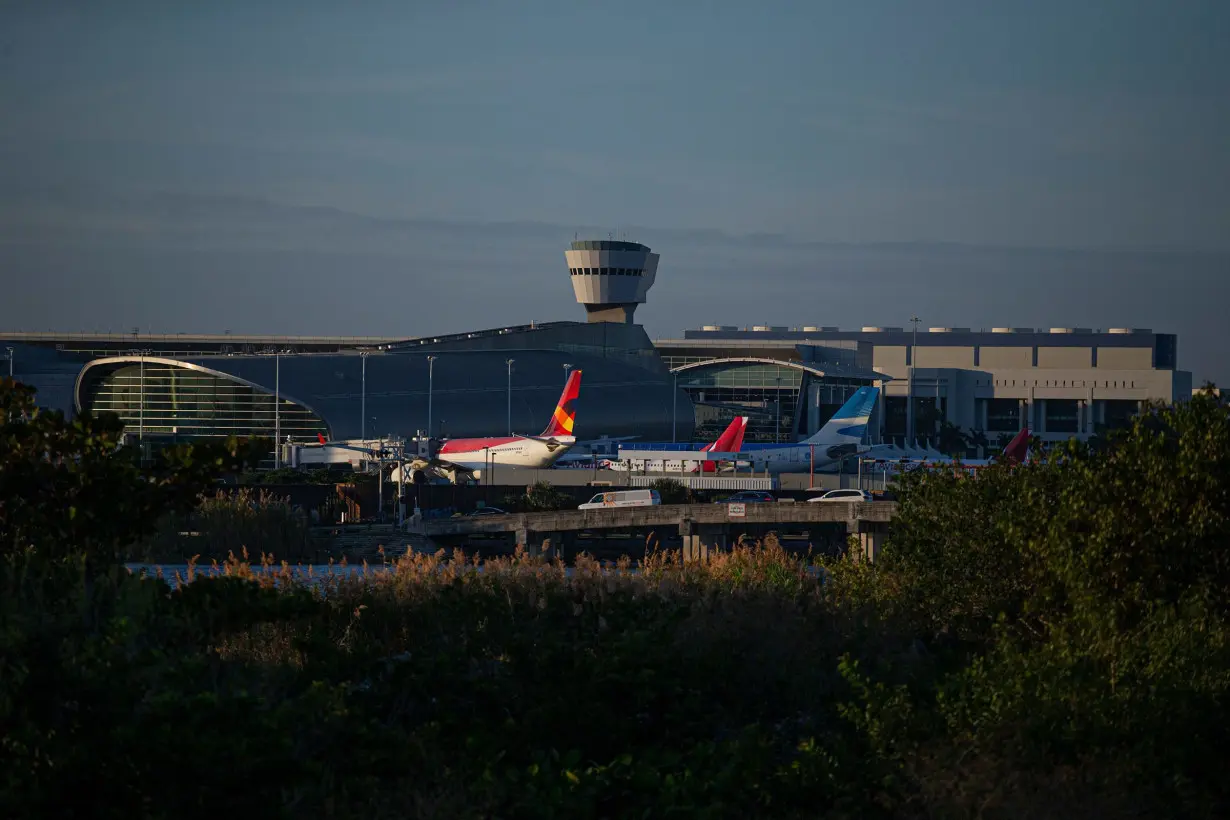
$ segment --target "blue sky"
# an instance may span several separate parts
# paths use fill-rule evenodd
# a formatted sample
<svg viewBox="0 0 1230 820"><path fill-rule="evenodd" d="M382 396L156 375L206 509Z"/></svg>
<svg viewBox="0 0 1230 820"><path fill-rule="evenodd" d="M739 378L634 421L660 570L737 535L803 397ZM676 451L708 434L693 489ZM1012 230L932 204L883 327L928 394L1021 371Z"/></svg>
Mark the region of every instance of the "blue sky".
<svg viewBox="0 0 1230 820"><path fill-rule="evenodd" d="M798 322L898 324L913 311L961 313L934 324L968 325L1132 323L1182 333L1184 362L1216 374L1228 339L1196 323L1218 321L1209 304L1226 302L1230 244L1230 5L1220 0L1031 2L659 3L133 3L13 2L0 9L0 276L22 282L18 298L0 301L0 327L176 324L194 330L362 332L355 317L395 333L427 298L438 304L413 322L435 332L504 322L503 314L551 308L556 319L572 316L560 250L576 230L624 232L657 241L664 263L644 319L657 336L708 320ZM963 266L934 252L818 251L812 243L955 243L991 247L1001 262L968 268L969 281L949 281ZM174 300L202 276L241 280L247 305L286 305L274 316L204 292L188 306ZM704 288L721 270L755 271L757 288ZM398 240L374 250L362 219L390 220ZM339 310L321 318L299 285L329 288ZM883 284L872 306L843 282L850 271ZM515 244L489 223L536 223ZM259 203L246 227L233 224L236 202ZM1018 292L1021 281L1052 282L1054 293ZM763 232L781 239L740 244L738 238ZM417 307L390 298L400 282ZM336 220L321 242L320 211Z"/></svg>

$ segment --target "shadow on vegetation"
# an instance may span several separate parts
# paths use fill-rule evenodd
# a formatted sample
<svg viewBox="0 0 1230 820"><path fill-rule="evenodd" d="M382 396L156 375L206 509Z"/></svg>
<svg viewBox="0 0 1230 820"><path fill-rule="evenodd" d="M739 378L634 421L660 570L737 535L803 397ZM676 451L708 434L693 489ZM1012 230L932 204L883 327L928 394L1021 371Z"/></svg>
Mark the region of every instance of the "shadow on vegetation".
<svg viewBox="0 0 1230 820"><path fill-rule="evenodd" d="M0 442L0 814L6 817L66 817L88 797L92 816L553 817L1215 817L1227 814L1230 683L1227 614L1230 597L1230 415L1212 399L1151 412L1097 451L1073 442L1019 468L994 467L972 478L913 474L897 487L902 505L881 558L873 565L847 557L821 560L820 571L771 540L687 565L673 552L607 569L583 556L572 570L524 555L477 564L460 556L403 556L379 572L293 583L291 566L229 559L214 576L176 585L129 573L116 563L124 545L144 536L142 512L192 510L212 470L240 469L238 444L142 467L116 447L108 419L56 420L5 386ZM97 481L129 497L118 522L89 519Z"/></svg>

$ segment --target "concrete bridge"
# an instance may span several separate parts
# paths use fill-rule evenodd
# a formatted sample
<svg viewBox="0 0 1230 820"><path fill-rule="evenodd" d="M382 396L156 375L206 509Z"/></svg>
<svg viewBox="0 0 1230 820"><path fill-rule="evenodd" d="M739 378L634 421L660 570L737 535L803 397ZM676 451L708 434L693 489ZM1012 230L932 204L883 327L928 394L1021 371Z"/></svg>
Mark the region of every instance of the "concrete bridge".
<svg viewBox="0 0 1230 820"><path fill-rule="evenodd" d="M589 531L642 531L677 532L683 542L684 558L703 561L710 549L727 549L732 531L768 531L817 524L845 524L848 534L858 537L863 555L874 561L897 507L896 502L853 502L777 503L665 505L496 515L472 515L444 519L410 520L409 532L436 540L460 539L468 536L507 534L533 553L557 548L567 552L578 533Z"/></svg>

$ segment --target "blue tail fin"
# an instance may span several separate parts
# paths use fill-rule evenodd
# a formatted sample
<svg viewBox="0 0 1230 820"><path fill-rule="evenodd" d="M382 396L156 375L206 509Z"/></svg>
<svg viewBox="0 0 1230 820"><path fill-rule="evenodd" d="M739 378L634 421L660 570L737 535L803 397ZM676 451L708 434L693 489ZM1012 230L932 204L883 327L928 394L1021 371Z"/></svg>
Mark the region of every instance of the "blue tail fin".
<svg viewBox="0 0 1230 820"><path fill-rule="evenodd" d="M834 444L860 442L864 437L871 413L879 393L879 388L871 387L861 387L854 394L814 436L804 443L823 444Z"/></svg>

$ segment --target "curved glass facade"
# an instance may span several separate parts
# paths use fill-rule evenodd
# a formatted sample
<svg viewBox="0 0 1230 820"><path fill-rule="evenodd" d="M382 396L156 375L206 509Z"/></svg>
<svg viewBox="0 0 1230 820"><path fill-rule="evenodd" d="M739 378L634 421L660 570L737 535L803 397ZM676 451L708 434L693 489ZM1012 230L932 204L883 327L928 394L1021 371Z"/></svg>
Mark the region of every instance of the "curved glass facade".
<svg viewBox="0 0 1230 820"><path fill-rule="evenodd" d="M694 437L695 441L714 441L736 415L749 416L745 442L784 443L815 433L864 382L848 379L824 378L802 368L764 363L717 362L677 372L678 386L689 395L695 408L696 427Z"/></svg>
<svg viewBox="0 0 1230 820"><path fill-rule="evenodd" d="M149 436L222 437L234 435L243 437L260 436L274 437L275 429L280 429L282 440L315 440L318 433L329 435L326 423L310 410L283 397L275 414L275 398L273 394L209 372L157 362L127 362L111 367L100 367L88 373L82 390L83 408L95 412L115 412L123 420L129 432Z"/></svg>

